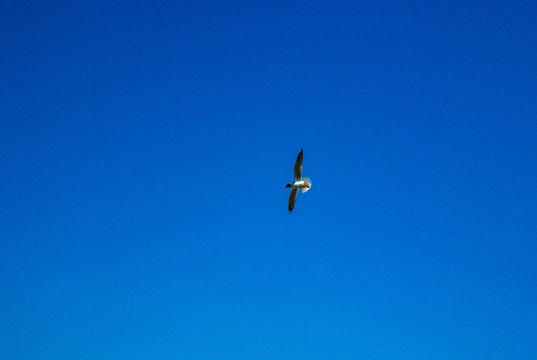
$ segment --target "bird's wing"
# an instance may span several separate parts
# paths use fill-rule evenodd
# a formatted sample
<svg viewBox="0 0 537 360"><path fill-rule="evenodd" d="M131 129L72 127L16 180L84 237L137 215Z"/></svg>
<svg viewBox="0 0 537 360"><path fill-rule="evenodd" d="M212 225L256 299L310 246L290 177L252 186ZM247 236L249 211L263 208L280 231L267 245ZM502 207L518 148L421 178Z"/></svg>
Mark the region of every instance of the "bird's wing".
<svg viewBox="0 0 537 360"><path fill-rule="evenodd" d="M294 182L302 180L302 167L303 153L303 149L301 149L300 153L299 153L296 161L294 167Z"/></svg>
<svg viewBox="0 0 537 360"><path fill-rule="evenodd" d="M298 191L298 189L292 189L290 193L289 199L288 202L288 207L289 213L291 213L294 207L294 206Z"/></svg>

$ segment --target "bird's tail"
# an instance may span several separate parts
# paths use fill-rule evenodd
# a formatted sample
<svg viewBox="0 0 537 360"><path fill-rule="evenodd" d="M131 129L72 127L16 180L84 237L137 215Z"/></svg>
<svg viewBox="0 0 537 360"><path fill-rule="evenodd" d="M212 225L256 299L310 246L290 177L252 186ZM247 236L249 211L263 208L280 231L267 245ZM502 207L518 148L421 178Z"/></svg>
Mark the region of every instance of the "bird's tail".
<svg viewBox="0 0 537 360"><path fill-rule="evenodd" d="M309 177L304 175L303 180L308 186L309 187L302 188L302 193L304 193L308 191L311 187L311 181Z"/></svg>

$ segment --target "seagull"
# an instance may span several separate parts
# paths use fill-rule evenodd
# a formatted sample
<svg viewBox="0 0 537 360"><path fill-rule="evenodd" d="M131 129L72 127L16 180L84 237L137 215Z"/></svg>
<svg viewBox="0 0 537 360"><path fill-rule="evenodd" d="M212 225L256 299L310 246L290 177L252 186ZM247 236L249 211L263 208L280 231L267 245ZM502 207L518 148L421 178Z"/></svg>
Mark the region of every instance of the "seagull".
<svg viewBox="0 0 537 360"><path fill-rule="evenodd" d="M302 167L303 153L303 149L301 149L294 166L294 184L288 183L284 188L292 188L289 198L288 203L288 209L290 214L294 207L294 206L298 191L298 189L301 189L303 193L307 192L311 187L311 181L308 176L302 177Z"/></svg>

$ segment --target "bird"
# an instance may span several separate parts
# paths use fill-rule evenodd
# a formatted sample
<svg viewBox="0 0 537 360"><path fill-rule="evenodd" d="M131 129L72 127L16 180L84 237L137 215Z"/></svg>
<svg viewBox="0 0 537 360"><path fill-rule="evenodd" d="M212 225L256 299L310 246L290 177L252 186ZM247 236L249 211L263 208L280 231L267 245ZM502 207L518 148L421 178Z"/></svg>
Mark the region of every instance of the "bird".
<svg viewBox="0 0 537 360"><path fill-rule="evenodd" d="M294 207L299 188L303 193L307 192L311 187L311 179L307 176L302 176L303 149L301 149L296 160L294 167L294 180L293 184L289 183L284 187L292 189L289 197L288 204L288 208L290 214Z"/></svg>

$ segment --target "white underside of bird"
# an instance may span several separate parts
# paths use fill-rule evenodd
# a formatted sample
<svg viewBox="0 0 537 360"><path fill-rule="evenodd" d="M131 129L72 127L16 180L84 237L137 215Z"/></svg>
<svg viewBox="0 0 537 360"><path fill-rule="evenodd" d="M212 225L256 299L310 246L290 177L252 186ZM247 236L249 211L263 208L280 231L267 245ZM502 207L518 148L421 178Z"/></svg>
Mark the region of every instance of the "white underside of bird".
<svg viewBox="0 0 537 360"><path fill-rule="evenodd" d="M291 183L291 188L294 189L301 189L303 194L304 193L307 192L311 187L311 181L308 176L305 176L301 179L303 180L295 181L292 185Z"/></svg>

